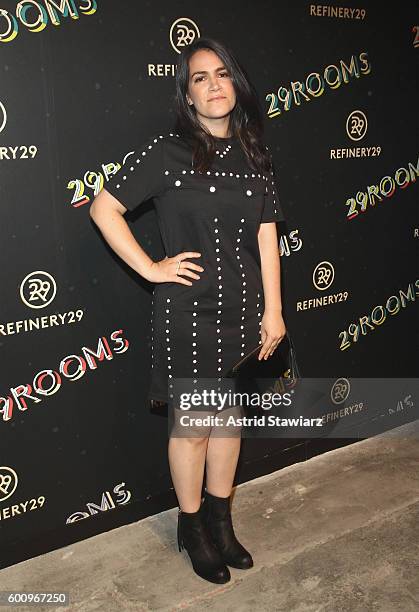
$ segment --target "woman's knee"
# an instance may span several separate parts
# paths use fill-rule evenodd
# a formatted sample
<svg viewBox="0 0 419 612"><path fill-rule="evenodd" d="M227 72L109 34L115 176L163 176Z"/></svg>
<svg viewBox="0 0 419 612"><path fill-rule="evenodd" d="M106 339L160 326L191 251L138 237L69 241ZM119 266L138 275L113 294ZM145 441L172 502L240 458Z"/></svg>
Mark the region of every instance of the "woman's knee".
<svg viewBox="0 0 419 612"><path fill-rule="evenodd" d="M197 447L204 446L208 442L210 431L207 431L204 433L198 431L194 433L196 434L191 436L191 435L185 436L183 432L180 432L175 429L170 433L170 439L175 438L184 441L184 444L190 447Z"/></svg>

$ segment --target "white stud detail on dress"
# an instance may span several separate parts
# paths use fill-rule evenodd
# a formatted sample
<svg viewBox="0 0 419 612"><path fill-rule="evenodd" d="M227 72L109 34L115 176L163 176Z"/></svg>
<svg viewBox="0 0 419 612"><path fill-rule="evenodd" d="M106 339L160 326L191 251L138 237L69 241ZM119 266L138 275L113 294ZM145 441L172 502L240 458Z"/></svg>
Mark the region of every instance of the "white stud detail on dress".
<svg viewBox="0 0 419 612"><path fill-rule="evenodd" d="M257 296L257 300L258 300L256 305L258 310L257 315L260 319L261 316L260 302L261 298L261 295L258 291ZM259 320L258 324L259 326L259 335L261 335L261 330L260 328L261 324L261 320ZM261 338L259 340L259 344L262 343Z"/></svg>
<svg viewBox="0 0 419 612"><path fill-rule="evenodd" d="M245 280L246 278L246 274L244 270L243 265L240 260L241 260L239 253L236 253L236 259L238 260L238 264L241 270L242 284L242 305L241 326L240 324L241 332L241 350L240 355L241 357L245 355L246 340L245 327L245 323L246 317L245 313L246 309L246 290L245 288L246 284ZM240 244L236 247L236 251L240 251ZM242 229L240 226L238 229L238 233L241 233ZM240 222L244 223L246 219L241 218ZM236 241L240 243L240 237L238 237Z"/></svg>
<svg viewBox="0 0 419 612"><path fill-rule="evenodd" d="M230 142L221 153L219 152L221 151L217 150L215 152L221 159L225 157L228 153L230 150L232 146Z"/></svg>
<svg viewBox="0 0 419 612"><path fill-rule="evenodd" d="M193 371L195 375L198 372L197 359L196 357L197 355L196 347L197 345L196 341L193 341L192 344L193 349L192 350L192 357ZM192 325L194 329L197 325L197 321L192 321ZM197 317L197 312L195 309L192 313L193 317ZM198 302L196 299L193 303L194 307L198 306ZM196 331L192 331L192 336L196 336L197 335ZM194 388L194 393L196 393L198 389ZM193 381L196 382L196 380Z"/></svg>
<svg viewBox="0 0 419 612"><path fill-rule="evenodd" d="M152 314L150 322L151 322L151 366L152 370L154 366L154 339L153 335L154 333L153 323L154 305L154 291L153 289L152 300Z"/></svg>
<svg viewBox="0 0 419 612"><path fill-rule="evenodd" d="M172 358L170 354L171 349L170 344L170 298L166 298L166 312L167 316L166 321L166 340L167 344L166 348L167 358L167 369L170 370L172 369L172 363L171 365ZM173 378L173 376L169 371L168 376L169 379ZM169 386L170 390L173 388L173 384L170 381ZM173 393L169 393L169 397L173 399Z"/></svg>
<svg viewBox="0 0 419 612"><path fill-rule="evenodd" d="M217 324L216 333L220 335L217 340L219 346L217 350L219 356L217 359L218 363L217 370L219 374L222 370L222 336L221 329L219 326L221 323L223 289L222 280L222 269L220 265L218 265L217 269L219 273L218 276L219 285L218 286L219 291L218 296L219 299L218 304L220 307L217 311L217 315L220 315L217 319ZM214 227L214 232L215 236L219 231L219 228ZM216 225L218 222L218 218L216 216L213 220ZM215 240L216 243L220 242L218 236ZM218 254L219 248L217 246L215 250ZM221 261L219 257L216 257L217 261ZM220 390L220 388L217 389Z"/></svg>
<svg viewBox="0 0 419 612"><path fill-rule="evenodd" d="M141 158L146 156L147 152L147 151L152 149L154 145L152 144L148 144L146 148L147 150L144 150L139 153L139 157L135 160L138 165L141 161ZM162 139L166 136L160 135L158 137L153 139L153 143L157 143L158 139ZM116 186L117 189L120 189L121 185L119 182ZM175 136L179 137L179 135L170 133L169 136ZM130 168L130 172L134 171L134 167L132 165ZM123 176L121 180L126 180L127 176ZM170 173L167 169L165 172L166 175Z"/></svg>
<svg viewBox="0 0 419 612"><path fill-rule="evenodd" d="M213 175L216 176L227 176L239 178L243 177L248 179L249 175L248 174L244 174L229 172L222 171L221 173L219 171L211 171L209 170L205 172L209 176ZM250 176L254 178L258 177L264 180L268 180L266 176L259 174L253 174ZM166 170L164 172L166 175L171 173L179 173L180 170L174 170L170 171ZM190 174L194 174L196 170L190 169L189 172ZM181 170L182 174L186 174L189 170ZM198 171L200 175L203 172ZM137 160L138 164L140 160Z"/></svg>
<svg viewBox="0 0 419 612"><path fill-rule="evenodd" d="M276 196L276 189L274 181L273 180L271 181L272 187L272 192L273 202L274 210L275 214L277 214L277 210L275 205L276 203L275 194Z"/></svg>

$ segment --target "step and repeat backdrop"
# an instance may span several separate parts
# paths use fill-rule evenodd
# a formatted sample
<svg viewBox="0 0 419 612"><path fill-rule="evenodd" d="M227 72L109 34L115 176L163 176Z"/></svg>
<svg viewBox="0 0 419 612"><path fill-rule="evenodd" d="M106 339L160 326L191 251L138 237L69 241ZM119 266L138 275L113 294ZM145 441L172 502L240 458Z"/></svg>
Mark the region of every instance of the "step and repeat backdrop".
<svg viewBox="0 0 419 612"><path fill-rule="evenodd" d="M152 285L134 273L110 249L89 216L89 205L130 153L152 134L170 132L174 123L173 102L177 55L198 36L210 36L230 45L257 88L265 116L266 142L274 152L278 189L287 222L279 224L284 316L296 348L303 375L348 380L352 377L416 378L417 374L419 271L417 76L419 49L419 28L414 0L389 5L372 1L316 3L302 1L220 2L205 3L92 0L0 0L0 243L2 252L0 318L0 550L1 568L176 505L167 459L167 421L146 403L150 369ZM238 483L321 451L319 440L244 440L238 475ZM136 238L155 260L165 257L152 201L126 217ZM413 420L412 399L401 394L396 408ZM330 418L345 419L349 415L338 411Z"/></svg>

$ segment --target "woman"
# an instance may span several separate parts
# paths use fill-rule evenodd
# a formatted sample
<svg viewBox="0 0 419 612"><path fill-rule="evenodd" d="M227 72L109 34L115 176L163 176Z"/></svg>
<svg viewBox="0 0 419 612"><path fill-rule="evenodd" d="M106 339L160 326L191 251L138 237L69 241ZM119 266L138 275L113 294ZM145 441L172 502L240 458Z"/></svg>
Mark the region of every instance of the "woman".
<svg viewBox="0 0 419 612"><path fill-rule="evenodd" d="M91 215L109 244L123 260L146 279L156 284L153 295L152 342L152 377L149 398L152 402L168 402L173 396L175 377L191 378L196 385L199 378L214 377L220 382L231 366L260 343L259 359L268 359L285 334L280 291L280 264L276 223L284 219L277 196L271 155L262 141L263 127L262 114L255 91L236 59L226 47L213 39L198 38L179 55L176 78L176 126L171 134L153 136L135 150L96 198L91 207ZM179 503L178 543L188 551L195 573L216 584L231 580L228 566L245 569L253 565L252 557L236 538L231 521L230 499L240 448L241 436L213 436L211 427L169 437L168 449L171 475ZM153 262L136 241L122 215L130 209L153 197L166 256L162 261ZM204 471L206 480L203 504L202 495Z"/></svg>

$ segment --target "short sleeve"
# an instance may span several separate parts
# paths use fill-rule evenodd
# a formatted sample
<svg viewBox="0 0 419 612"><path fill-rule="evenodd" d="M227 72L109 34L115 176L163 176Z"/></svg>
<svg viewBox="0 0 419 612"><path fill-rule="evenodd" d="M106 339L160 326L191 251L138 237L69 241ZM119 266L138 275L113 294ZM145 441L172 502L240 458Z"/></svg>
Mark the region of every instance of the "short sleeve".
<svg viewBox="0 0 419 612"><path fill-rule="evenodd" d="M164 175L163 144L164 136L154 136L149 138L133 151L128 154L120 169L114 174L103 187L116 198L123 206L129 210L134 210L138 205L147 200L154 197L164 190L165 186Z"/></svg>
<svg viewBox="0 0 419 612"><path fill-rule="evenodd" d="M277 187L277 183L274 164L273 161L272 154L269 152L271 165L270 170L266 175L266 186L264 200L264 206L260 223L269 222L278 222L285 221L285 219L279 199Z"/></svg>

